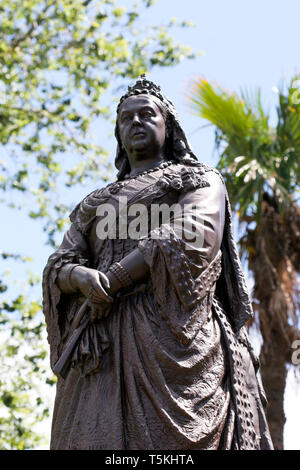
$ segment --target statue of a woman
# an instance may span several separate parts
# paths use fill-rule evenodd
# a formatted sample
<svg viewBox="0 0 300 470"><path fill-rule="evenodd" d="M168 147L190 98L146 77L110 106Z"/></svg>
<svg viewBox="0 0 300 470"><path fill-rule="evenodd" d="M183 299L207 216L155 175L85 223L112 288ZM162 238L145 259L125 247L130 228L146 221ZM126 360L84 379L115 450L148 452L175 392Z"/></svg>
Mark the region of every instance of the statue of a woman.
<svg viewBox="0 0 300 470"><path fill-rule="evenodd" d="M272 445L264 412L265 399L258 373L258 362L249 343L244 325L252 316L251 305L233 234L230 206L224 182L218 171L198 162L189 145L172 104L162 93L159 87L142 76L121 99L117 112L116 135L118 143L116 165L119 171L117 181L91 193L75 208L70 217L72 224L59 248L48 260L43 279L44 305L53 370L64 352L74 332L74 321L79 311L83 312L86 323L72 348L68 373L58 379L52 428L51 449L152 449L156 450L241 449L271 449ZM133 237L125 230L134 219L136 207L145 208L142 237ZM168 208L175 204L177 209L169 219L153 223L153 206ZM104 236L105 211L100 209L109 207L115 210L115 226ZM181 236L177 227L192 224L193 229ZM125 212L119 201L127 203ZM192 243L191 232L198 243Z"/></svg>

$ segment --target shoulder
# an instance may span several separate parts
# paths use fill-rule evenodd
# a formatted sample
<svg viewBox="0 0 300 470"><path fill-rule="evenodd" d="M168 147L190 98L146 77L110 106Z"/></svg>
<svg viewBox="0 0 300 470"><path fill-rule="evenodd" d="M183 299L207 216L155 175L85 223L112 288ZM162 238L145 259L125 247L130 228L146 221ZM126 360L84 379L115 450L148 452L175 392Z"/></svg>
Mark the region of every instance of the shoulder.
<svg viewBox="0 0 300 470"><path fill-rule="evenodd" d="M93 191L83 198L81 202L78 203L69 216L70 221L75 225L77 229L83 233L87 232L91 222L96 218L96 212L97 208L101 202L103 195L103 193L106 188L104 187Z"/></svg>
<svg viewBox="0 0 300 470"><path fill-rule="evenodd" d="M210 207L211 211L213 207L223 207L225 203L226 197L226 187L224 181L220 172L212 167L205 166L204 173L201 179L200 184L196 184L195 186L188 185L187 184L180 197L181 202L187 200L185 199L196 201L202 204L203 203L206 209Z"/></svg>
<svg viewBox="0 0 300 470"><path fill-rule="evenodd" d="M207 166L206 165L205 171L205 175L211 186L215 188L219 188L221 192L222 190L224 193L226 188L224 180L220 172L220 171L213 167Z"/></svg>
<svg viewBox="0 0 300 470"><path fill-rule="evenodd" d="M221 174L217 169L213 167L200 162L189 165L185 165L180 163L175 166L177 177L180 175L180 179L182 183L180 189L184 192L190 191L202 188L211 188L215 191L219 188L221 192L225 192L225 184L223 178ZM169 169L172 170L172 167Z"/></svg>
<svg viewBox="0 0 300 470"><path fill-rule="evenodd" d="M216 181L221 182L225 187L225 183L223 178L219 170L216 168L203 163L199 163L199 167L205 172L206 177L210 179L212 181Z"/></svg>

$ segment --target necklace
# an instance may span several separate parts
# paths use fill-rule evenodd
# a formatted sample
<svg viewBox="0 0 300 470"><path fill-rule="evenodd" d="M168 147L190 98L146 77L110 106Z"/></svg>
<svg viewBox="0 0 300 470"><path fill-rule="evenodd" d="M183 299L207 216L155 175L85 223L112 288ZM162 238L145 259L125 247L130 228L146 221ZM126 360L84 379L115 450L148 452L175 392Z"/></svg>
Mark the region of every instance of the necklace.
<svg viewBox="0 0 300 470"><path fill-rule="evenodd" d="M176 163L173 161L167 161L169 162L164 162L154 167L139 173L135 174L134 176L130 176L124 177L124 179L123 180L112 183L109 185L108 189L111 194L115 194L122 188L127 184L129 183L129 181L141 176L148 174L157 170L165 168Z"/></svg>
<svg viewBox="0 0 300 470"><path fill-rule="evenodd" d="M131 176L126 176L125 175L124 180L136 178L136 177L140 176L156 171L156 170L165 168L176 162L170 161L167 162L164 162L154 167L147 170L145 170L142 172L136 173L135 175Z"/></svg>

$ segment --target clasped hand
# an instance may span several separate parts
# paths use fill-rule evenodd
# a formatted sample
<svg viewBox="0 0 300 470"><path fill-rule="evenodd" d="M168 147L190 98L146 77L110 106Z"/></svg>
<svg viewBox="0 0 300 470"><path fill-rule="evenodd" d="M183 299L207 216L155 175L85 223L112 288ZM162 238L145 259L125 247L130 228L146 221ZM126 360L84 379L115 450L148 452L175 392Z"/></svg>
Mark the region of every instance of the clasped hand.
<svg viewBox="0 0 300 470"><path fill-rule="evenodd" d="M110 294L110 284L106 275L100 271L82 266L77 266L72 273L72 283L89 301L89 306L91 311L90 316L90 321L94 322L104 317L107 317L110 312L113 300L112 296Z"/></svg>

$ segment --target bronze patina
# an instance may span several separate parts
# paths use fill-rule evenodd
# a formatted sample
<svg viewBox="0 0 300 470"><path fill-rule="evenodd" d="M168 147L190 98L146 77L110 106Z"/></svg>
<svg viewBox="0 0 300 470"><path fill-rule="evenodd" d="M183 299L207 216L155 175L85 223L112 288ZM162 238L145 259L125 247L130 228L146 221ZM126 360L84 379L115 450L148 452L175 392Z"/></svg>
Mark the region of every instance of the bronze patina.
<svg viewBox="0 0 300 470"><path fill-rule="evenodd" d="M118 146L115 163L118 170L117 181L94 191L75 207L70 217L72 223L59 249L49 258L43 277L44 310L47 325L52 367L58 376L57 389L52 428L51 449L182 450L221 449L273 449L264 412L266 400L259 376L259 365L249 341L245 325L252 316L251 304L234 237L230 205L224 181L217 170L198 161L188 142L173 105L157 85L142 76L121 99L117 110L116 137ZM133 223L136 206L144 210L142 236L132 237L126 230ZM105 209L110 207L115 210L115 225L104 237L101 231ZM168 219L152 221L154 204L167 208L177 206ZM178 227L190 225L193 230L179 234ZM120 207L120 201L127 201L126 215Z"/></svg>

